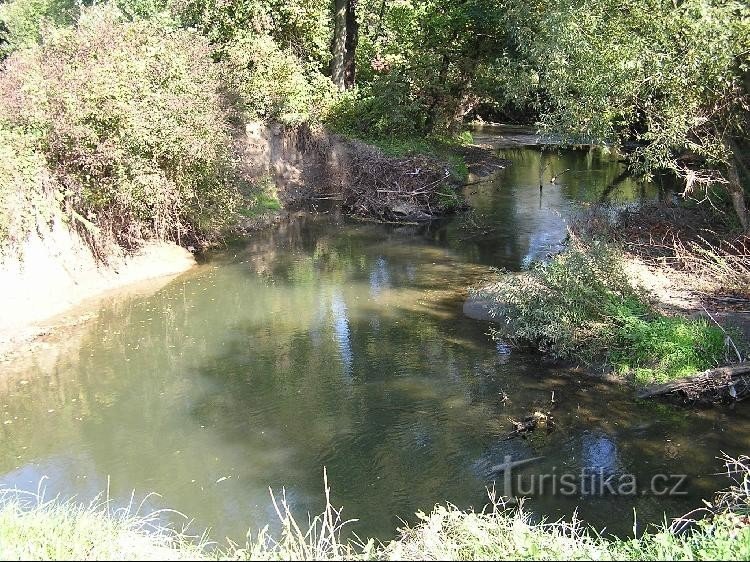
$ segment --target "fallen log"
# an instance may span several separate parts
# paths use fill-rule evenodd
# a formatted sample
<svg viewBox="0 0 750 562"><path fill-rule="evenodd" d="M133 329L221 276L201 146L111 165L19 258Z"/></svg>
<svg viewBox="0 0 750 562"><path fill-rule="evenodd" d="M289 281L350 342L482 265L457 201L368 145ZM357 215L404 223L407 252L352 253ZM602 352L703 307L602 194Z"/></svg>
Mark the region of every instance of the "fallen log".
<svg viewBox="0 0 750 562"><path fill-rule="evenodd" d="M696 400L714 402L733 400L742 400L750 395L750 362L746 362L712 369L690 376L674 380L668 383L652 385L646 387L637 393L637 397L642 399L671 394L680 395L689 400Z"/></svg>

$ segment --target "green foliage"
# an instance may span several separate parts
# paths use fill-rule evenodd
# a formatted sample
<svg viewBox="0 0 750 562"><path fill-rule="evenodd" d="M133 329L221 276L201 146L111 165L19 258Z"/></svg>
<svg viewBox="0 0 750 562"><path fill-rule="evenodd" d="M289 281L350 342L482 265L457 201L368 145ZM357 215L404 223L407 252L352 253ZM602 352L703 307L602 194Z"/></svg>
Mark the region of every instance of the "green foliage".
<svg viewBox="0 0 750 562"><path fill-rule="evenodd" d="M331 129L337 132L358 138L371 139L408 138L422 136L428 134L428 106L414 94L406 76L395 73L377 78L371 85L343 94L333 107L327 123Z"/></svg>
<svg viewBox="0 0 750 562"><path fill-rule="evenodd" d="M605 359L623 372L633 373L637 382L643 383L683 376L715 366L723 360L725 349L724 334L720 329L709 325L704 321L665 317L652 310L643 296L626 275L616 250L597 242L585 243L575 237L570 247L547 263L536 264L525 274L503 276L501 280L484 291L493 304L491 309L494 316L508 325L497 337L535 346L554 357L588 361Z"/></svg>
<svg viewBox="0 0 750 562"><path fill-rule="evenodd" d="M248 218L255 218L263 216L270 212L276 212L282 210L282 205L279 200L277 191L272 179L270 176L264 176L254 183L248 186L247 192L243 194L243 203L238 210L239 214Z"/></svg>
<svg viewBox="0 0 750 562"><path fill-rule="evenodd" d="M239 96L247 117L252 119L271 120L295 126L304 122L318 122L323 119L334 99L335 89L331 81L317 71L305 71L303 64L290 49L283 49L268 35L241 34L225 45L223 51L230 87Z"/></svg>
<svg viewBox="0 0 750 562"><path fill-rule="evenodd" d="M0 59L14 50L36 44L40 39L43 27L71 24L77 17L80 5L72 0L11 0L0 4L0 37ZM2 32L4 26L6 31Z"/></svg>
<svg viewBox="0 0 750 562"><path fill-rule="evenodd" d="M487 289L488 297L492 298L494 315L510 323L509 337L518 342L529 343L558 358L580 358L591 361L597 352L614 342L616 329L612 321L617 310L628 303L637 303L645 309L645 299L630 283L615 252L607 246L596 242L588 245L575 237L569 249L548 262L536 264L525 274L503 276L499 282Z"/></svg>
<svg viewBox="0 0 750 562"><path fill-rule="evenodd" d="M507 25L505 8L489 0L412 1L388 3L372 0L361 3L361 33L357 56L360 80L374 89L365 97L383 98L379 103L370 100L367 113L389 115L404 109L406 120L421 133L439 134L457 131L464 116L484 101L488 102L500 95L501 86L506 80L506 41ZM399 122L391 117L387 122Z"/></svg>
<svg viewBox="0 0 750 562"><path fill-rule="evenodd" d="M625 306L616 315L617 332L615 345L610 350L610 358L619 371L632 374L637 384L649 384L689 375L717 366L725 352L725 336L721 329L711 325L703 319L689 320L677 317L647 317L643 311L635 310Z"/></svg>
<svg viewBox="0 0 750 562"><path fill-rule="evenodd" d="M518 3L513 14L516 47L538 76L543 128L566 135L569 142L607 142L631 147L630 161L634 170L647 177L659 170L670 170L685 180L688 189L724 183L732 156L731 139L746 137L749 86L746 77L750 64L750 9L747 4L733 0L689 0L677 3L654 0L568 0L551 3Z"/></svg>
<svg viewBox="0 0 750 562"><path fill-rule="evenodd" d="M13 54L0 78L0 90L4 102L0 107L0 120L38 136L40 149L61 186L63 203L77 214L108 229L121 243L127 245L148 237L179 239L185 236L214 234L230 217L235 198L226 105L220 93L219 72L206 39L192 32L175 30L154 20L124 21L119 10L104 6L84 10L76 27L50 30L43 45Z"/></svg>
<svg viewBox="0 0 750 562"><path fill-rule="evenodd" d="M17 247L36 225L49 221L52 217L55 208L49 196L53 186L43 157L35 151L36 139L17 131L0 128L0 254L7 249Z"/></svg>
<svg viewBox="0 0 750 562"><path fill-rule="evenodd" d="M329 3L323 0L286 0L170 0L169 5L171 11L185 26L197 28L214 43L221 46L248 35L260 36L269 35L280 48L287 49L308 64L318 70L326 66L330 58L329 49L332 30Z"/></svg>

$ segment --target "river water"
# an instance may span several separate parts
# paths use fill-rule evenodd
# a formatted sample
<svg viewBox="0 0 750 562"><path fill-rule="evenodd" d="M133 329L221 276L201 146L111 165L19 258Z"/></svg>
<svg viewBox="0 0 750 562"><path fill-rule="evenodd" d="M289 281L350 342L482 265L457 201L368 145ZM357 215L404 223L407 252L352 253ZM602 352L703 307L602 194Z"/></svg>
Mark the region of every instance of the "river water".
<svg viewBox="0 0 750 562"><path fill-rule="evenodd" d="M575 494L569 497L547 491L529 499L527 507L544 516L569 518L577 506L581 519L624 535L632 530L635 507L639 526L689 511L727 482L716 457L722 452L736 455L750 451L750 416L747 408L696 411L653 402L638 403L630 390L553 367L536 356L510 350L488 337L488 324L461 315L467 287L488 278L494 266L518 271L561 245L569 219L589 203L604 199L620 202L659 196L654 187L622 179L620 164L593 151L544 151L516 147L502 153L514 163L491 181L465 188L472 211L432 225L402 226L356 223L326 211L297 216L275 228L236 243L152 294L109 297L88 310L91 318L54 344L19 363L0 365L0 485L88 500L105 491L116 505L145 497L142 510L169 507L191 516L195 530L211 527L213 537L238 540L276 518L267 488L282 492L298 515L322 509L323 471L326 467L334 505L344 506L344 517L360 519L350 527L361 536L392 537L397 526L441 501L481 509L495 480L501 494L505 480L491 469L510 456L514 460L544 457L514 470L513 475L578 474L587 469L607 475L634 475L640 487L659 474L688 474L685 496ZM553 412L555 429L508 440L511 418L519 419L534 411Z"/></svg>

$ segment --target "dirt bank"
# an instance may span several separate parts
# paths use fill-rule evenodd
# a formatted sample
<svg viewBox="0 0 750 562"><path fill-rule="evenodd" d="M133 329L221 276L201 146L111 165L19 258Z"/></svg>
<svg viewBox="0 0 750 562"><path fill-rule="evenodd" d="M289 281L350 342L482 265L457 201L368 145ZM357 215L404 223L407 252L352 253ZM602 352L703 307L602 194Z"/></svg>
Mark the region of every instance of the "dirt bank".
<svg viewBox="0 0 750 562"><path fill-rule="evenodd" d="M189 251L174 244L165 242L150 242L131 256L115 247L110 251L105 263L94 258L87 244L64 224L59 221L43 234L33 233L20 250L19 257L5 257L0 263L0 308L4 311L0 318L0 356L48 331L55 317L86 301L116 289L140 282L155 279L167 279L194 266L196 261Z"/></svg>
<svg viewBox="0 0 750 562"><path fill-rule="evenodd" d="M471 183L488 176L506 166L508 162L496 156L493 149L479 146L456 147L446 153L445 158L421 154L393 156L370 144L329 132L322 128L313 129L305 125L294 127L252 122L246 125L243 138L237 139L244 174L250 178L271 177L283 206L292 207L300 202L324 199L339 199L346 214L358 217L393 222L414 222L430 220L447 214L462 206L459 189L467 180L456 173L448 159L459 156L466 165Z"/></svg>

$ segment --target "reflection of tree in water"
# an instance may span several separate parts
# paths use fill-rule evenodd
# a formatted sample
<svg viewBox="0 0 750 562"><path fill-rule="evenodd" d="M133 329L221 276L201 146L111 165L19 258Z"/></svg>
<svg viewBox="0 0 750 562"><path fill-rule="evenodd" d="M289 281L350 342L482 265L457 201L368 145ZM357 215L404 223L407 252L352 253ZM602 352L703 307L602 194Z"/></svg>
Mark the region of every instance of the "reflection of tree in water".
<svg viewBox="0 0 750 562"><path fill-rule="evenodd" d="M479 263L519 270L559 249L567 234L567 223L581 207L604 198L608 201L622 203L646 197L656 197L656 187L635 181L624 173L624 164L596 149L584 150L543 150L531 147L503 151L502 156L513 162L493 180L466 188L466 195L472 209L464 218L445 223L451 247ZM543 186L540 190L540 173Z"/></svg>
<svg viewBox="0 0 750 562"><path fill-rule="evenodd" d="M166 504L241 538L246 528L269 520L267 486L287 486L299 510L317 510L323 465L328 467L336 502L371 523L370 531L391 535L393 519L447 499L464 506L483 503L487 475L476 467L483 459L495 463L507 446L561 460L581 457L580 436L585 428L599 428L617 446L618 456L631 471L637 458L645 459L640 469L645 475L663 454L664 438L701 440L691 452L697 466L714 467L712 455L721 448L747 450L746 432L714 432L705 420L656 409L655 405L633 405L630 398L605 387L590 387L552 376L533 357L499 355L485 334L487 327L456 315L460 308L453 300L418 308L412 302L446 286L465 285L472 265L441 241L446 232L435 225L397 229L376 225L349 225L310 218L252 238L247 246L234 246L208 264L179 278L151 298L129 300L103 307L67 353L28 370L29 384L12 386L3 415L14 423L0 426L3 443L0 471L11 476L38 461L40 471L62 466L56 478L62 492L89 493L91 486L65 472L67 467L100 483L110 474L112 495L128 498L131 489L162 492ZM558 430L547 440L499 445L508 431L507 417L521 417L548 402L551 389L556 389ZM507 392L512 402L500 405L499 392ZM636 427L645 418L652 426ZM750 425L743 417L735 426Z"/></svg>

